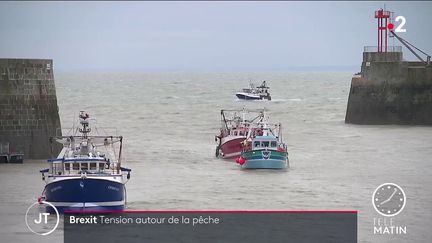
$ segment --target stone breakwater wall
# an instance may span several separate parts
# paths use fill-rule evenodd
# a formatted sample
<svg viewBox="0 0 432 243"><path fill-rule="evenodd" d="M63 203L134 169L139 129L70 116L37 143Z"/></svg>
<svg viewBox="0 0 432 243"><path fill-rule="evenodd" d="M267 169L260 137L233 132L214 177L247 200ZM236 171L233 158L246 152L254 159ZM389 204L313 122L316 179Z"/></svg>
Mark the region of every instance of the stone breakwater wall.
<svg viewBox="0 0 432 243"><path fill-rule="evenodd" d="M61 130L53 71L53 61L46 59L0 59L0 143L9 143L11 151L24 152L25 158L36 159L45 159L49 158L51 153L49 140L51 136L61 135ZM53 152L54 156L58 153L60 148L56 146Z"/></svg>
<svg viewBox="0 0 432 243"><path fill-rule="evenodd" d="M378 52L364 52L361 72L352 78L345 120L346 123L375 125L390 124L413 125L432 125L432 66L419 62L408 62L402 60L402 52L376 53Z"/></svg>

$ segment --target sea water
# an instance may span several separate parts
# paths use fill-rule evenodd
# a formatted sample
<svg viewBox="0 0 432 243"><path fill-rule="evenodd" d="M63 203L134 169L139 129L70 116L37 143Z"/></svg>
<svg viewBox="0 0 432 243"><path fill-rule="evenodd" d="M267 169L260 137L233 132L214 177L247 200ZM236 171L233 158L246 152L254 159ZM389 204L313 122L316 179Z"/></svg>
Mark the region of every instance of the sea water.
<svg viewBox="0 0 432 243"><path fill-rule="evenodd" d="M426 242L432 240L432 233L429 228L432 215L432 196L430 192L432 164L432 128L423 126L374 126L345 124L344 120L352 73L178 73L55 73L59 109L62 127L71 127L80 110L84 110L96 119L98 127L116 127L119 135L124 135L123 165L132 169L131 179L127 184L127 209L158 210L182 209L187 210L358 210L358 237L360 242ZM282 122L283 138L288 146L290 167L287 171L241 170L236 163L215 158L215 146L214 137L220 130L220 109L239 109L244 108L267 108L272 122ZM40 238L25 228L24 213L42 192L44 185L38 170L48 167L44 161L27 161L23 165L0 164L0 181L1 208L0 233L2 241L40 242ZM371 201L373 192L378 185L387 182L394 182L403 188L407 196L406 208L393 219L407 227L407 235L373 235L374 218L382 217L373 208ZM265 79L270 87L272 101L240 101L235 96L235 92L249 85L250 78L258 84ZM63 240L61 223L59 229L43 239L49 242L59 242Z"/></svg>

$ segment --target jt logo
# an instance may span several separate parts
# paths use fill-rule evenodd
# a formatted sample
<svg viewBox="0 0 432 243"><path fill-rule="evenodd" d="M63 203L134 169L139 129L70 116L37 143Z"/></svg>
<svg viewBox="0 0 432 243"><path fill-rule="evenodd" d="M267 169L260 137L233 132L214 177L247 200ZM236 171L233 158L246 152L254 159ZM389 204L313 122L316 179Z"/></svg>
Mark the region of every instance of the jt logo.
<svg viewBox="0 0 432 243"><path fill-rule="evenodd" d="M60 216L58 211L56 207L52 204L48 202L42 201L37 201L32 204L26 211L25 220L26 225L30 231L36 234L41 235L48 235L52 233L56 229L58 225L60 220ZM48 221L48 216L52 216L55 214L44 212L46 213L41 213L41 209L39 205L44 204L46 210L50 209L55 211L56 219L54 226L54 221ZM37 216L39 213L39 217Z"/></svg>
<svg viewBox="0 0 432 243"><path fill-rule="evenodd" d="M47 224L48 222L48 216L51 214L49 213L39 213L39 220L34 219L34 221L36 224L40 224L42 221L42 216L44 216L44 224Z"/></svg>

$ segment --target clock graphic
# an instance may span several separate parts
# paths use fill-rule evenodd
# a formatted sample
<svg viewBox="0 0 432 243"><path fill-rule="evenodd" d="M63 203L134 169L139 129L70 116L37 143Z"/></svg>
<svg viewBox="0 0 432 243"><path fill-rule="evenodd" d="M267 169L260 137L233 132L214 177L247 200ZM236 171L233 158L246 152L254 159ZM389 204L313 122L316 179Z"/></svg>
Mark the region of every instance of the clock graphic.
<svg viewBox="0 0 432 243"><path fill-rule="evenodd" d="M372 199L372 203L376 211L380 214L384 216L389 217L394 216L400 213L404 208L406 204L406 195L401 187L393 183L384 183L376 188L373 194Z"/></svg>

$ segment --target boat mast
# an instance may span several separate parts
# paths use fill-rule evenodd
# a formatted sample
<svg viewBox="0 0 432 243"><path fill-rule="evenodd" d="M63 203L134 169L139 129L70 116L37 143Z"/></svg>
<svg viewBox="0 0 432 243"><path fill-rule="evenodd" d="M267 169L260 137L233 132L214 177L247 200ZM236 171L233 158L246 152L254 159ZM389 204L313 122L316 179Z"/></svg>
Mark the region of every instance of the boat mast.
<svg viewBox="0 0 432 243"><path fill-rule="evenodd" d="M224 125L225 123L226 130L229 130L228 127L224 112L224 110L221 110L221 114L223 119Z"/></svg>
<svg viewBox="0 0 432 243"><path fill-rule="evenodd" d="M242 111L242 122L244 126L246 123L246 111L245 106Z"/></svg>
<svg viewBox="0 0 432 243"><path fill-rule="evenodd" d="M280 142L283 142L282 135L282 125L283 124L279 123L279 128L278 135Z"/></svg>
<svg viewBox="0 0 432 243"><path fill-rule="evenodd" d="M83 134L83 138L85 138L85 140L88 136L87 135L91 130L90 126L89 128L89 123L87 119L89 118L89 115L83 111L80 111L80 116L79 114L80 122L80 123L82 126L83 127L78 130Z"/></svg>
<svg viewBox="0 0 432 243"><path fill-rule="evenodd" d="M120 141L119 156L117 166L117 173L119 173L121 166L121 160L122 156L121 158L122 152L122 141L123 137L121 135L120 137Z"/></svg>

